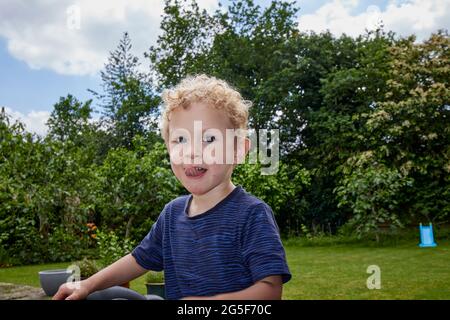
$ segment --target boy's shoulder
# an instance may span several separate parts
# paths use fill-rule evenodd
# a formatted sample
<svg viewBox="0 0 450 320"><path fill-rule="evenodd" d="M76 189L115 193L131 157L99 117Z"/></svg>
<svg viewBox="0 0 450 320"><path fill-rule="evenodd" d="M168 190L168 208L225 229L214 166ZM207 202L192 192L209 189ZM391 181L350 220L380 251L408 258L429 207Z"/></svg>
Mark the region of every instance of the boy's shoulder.
<svg viewBox="0 0 450 320"><path fill-rule="evenodd" d="M176 198L172 200L165 205L164 211L168 211L175 207L176 208L178 207L183 208L186 203L189 199L190 195L181 195Z"/></svg>

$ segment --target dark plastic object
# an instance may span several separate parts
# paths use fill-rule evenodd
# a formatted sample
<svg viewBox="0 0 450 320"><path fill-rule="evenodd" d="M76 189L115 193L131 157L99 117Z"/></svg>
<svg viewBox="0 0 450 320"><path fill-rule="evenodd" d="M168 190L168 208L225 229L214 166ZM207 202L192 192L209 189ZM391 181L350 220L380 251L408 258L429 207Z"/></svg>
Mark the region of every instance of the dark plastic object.
<svg viewBox="0 0 450 320"><path fill-rule="evenodd" d="M165 300L159 296L153 295L148 295L144 296L133 290L124 287L118 286L114 286L109 288L91 293L86 299L89 300Z"/></svg>

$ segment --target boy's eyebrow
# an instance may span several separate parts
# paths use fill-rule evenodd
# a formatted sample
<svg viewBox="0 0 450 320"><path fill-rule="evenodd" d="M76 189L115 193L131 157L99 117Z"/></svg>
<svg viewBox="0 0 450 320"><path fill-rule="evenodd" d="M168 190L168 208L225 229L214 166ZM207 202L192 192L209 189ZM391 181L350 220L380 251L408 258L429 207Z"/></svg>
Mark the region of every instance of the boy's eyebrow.
<svg viewBox="0 0 450 320"><path fill-rule="evenodd" d="M201 131L204 132L210 129L214 129L219 130L221 129L213 128L206 128Z"/></svg>
<svg viewBox="0 0 450 320"><path fill-rule="evenodd" d="M221 129L213 128L204 128L202 131L202 133L210 129L215 129L219 130ZM180 128L175 128L177 129L172 129L169 134L172 135L174 131L175 132ZM184 130L189 131L189 130L183 128Z"/></svg>

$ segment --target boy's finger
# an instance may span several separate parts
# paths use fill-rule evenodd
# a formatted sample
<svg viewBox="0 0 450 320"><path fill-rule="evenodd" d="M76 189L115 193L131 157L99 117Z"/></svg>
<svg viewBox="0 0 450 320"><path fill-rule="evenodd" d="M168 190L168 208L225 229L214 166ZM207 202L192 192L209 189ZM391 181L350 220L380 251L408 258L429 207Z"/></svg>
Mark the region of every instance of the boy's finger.
<svg viewBox="0 0 450 320"><path fill-rule="evenodd" d="M78 300L79 298L77 294L76 293L72 293L72 294L68 296L65 300Z"/></svg>
<svg viewBox="0 0 450 320"><path fill-rule="evenodd" d="M64 299L65 294L65 290L63 289L59 289L56 294L52 297L52 300L60 300Z"/></svg>

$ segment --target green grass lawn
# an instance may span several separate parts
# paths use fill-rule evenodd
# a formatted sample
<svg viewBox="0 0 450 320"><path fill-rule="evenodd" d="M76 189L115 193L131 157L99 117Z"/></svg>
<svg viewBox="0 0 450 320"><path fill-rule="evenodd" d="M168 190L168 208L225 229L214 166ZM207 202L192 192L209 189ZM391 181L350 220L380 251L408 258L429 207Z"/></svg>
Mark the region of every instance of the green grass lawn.
<svg viewBox="0 0 450 320"><path fill-rule="evenodd" d="M284 287L283 298L288 299L450 299L450 240L440 240L436 248L420 249L416 243L398 245L391 247L367 247L355 245L340 245L315 247L309 246L287 245L286 250L289 264L293 277ZM26 266L0 269L0 282L23 284L39 287L38 271L46 269L66 268L68 263ZM369 290L366 285L367 278L371 275L366 272L368 265L376 265L380 267L381 273L381 289ZM144 276L131 282L131 288L142 293L146 293Z"/></svg>
<svg viewBox="0 0 450 320"><path fill-rule="evenodd" d="M284 299L450 299L450 241L440 241L437 248L420 248L415 244L406 244L393 247L383 247L377 248L345 245L341 246L313 247L286 247L287 255L293 278L284 287ZM376 265L380 267L381 275L381 289L369 290L366 285L367 279L371 274L366 273L368 265Z"/></svg>

